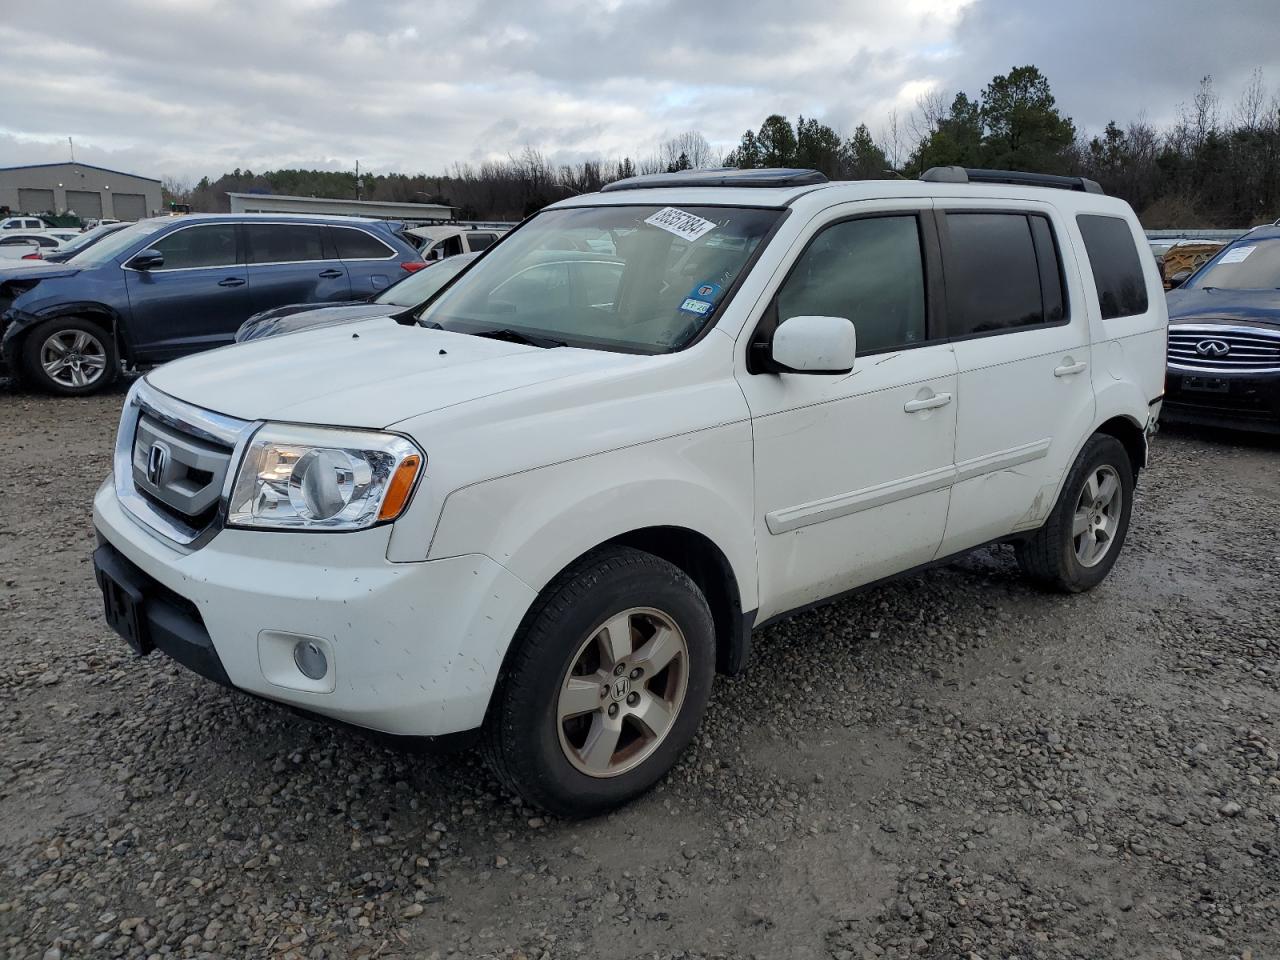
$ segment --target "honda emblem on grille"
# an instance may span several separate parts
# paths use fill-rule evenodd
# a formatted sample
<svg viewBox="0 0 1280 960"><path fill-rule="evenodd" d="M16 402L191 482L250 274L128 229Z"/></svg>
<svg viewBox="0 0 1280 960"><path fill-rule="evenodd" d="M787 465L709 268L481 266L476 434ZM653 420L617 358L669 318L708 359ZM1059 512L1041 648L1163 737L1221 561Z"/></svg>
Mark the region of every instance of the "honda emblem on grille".
<svg viewBox="0 0 1280 960"><path fill-rule="evenodd" d="M169 457L169 452L163 444L157 442L152 445L148 454L146 469L146 478L153 486L159 486L164 476Z"/></svg>
<svg viewBox="0 0 1280 960"><path fill-rule="evenodd" d="M1217 339L1207 339L1201 341L1196 344L1195 349L1197 354L1204 357L1220 358L1229 354L1230 350L1230 346L1227 342Z"/></svg>

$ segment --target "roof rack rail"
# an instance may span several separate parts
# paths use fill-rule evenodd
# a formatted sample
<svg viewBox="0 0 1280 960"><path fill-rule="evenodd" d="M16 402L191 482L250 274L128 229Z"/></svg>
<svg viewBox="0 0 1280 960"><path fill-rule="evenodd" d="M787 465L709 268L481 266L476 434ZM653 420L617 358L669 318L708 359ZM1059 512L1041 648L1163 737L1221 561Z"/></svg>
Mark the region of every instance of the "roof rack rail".
<svg viewBox="0 0 1280 960"><path fill-rule="evenodd" d="M1099 194L1105 194L1101 185L1089 178L1034 173L953 166L942 166L929 168L919 177L923 181L942 183L994 183L1063 189Z"/></svg>
<svg viewBox="0 0 1280 960"><path fill-rule="evenodd" d="M761 168L749 169L727 168L712 168L637 176L612 182L601 187L601 192L668 187L791 187L823 184L829 182L825 175L816 170L793 168Z"/></svg>

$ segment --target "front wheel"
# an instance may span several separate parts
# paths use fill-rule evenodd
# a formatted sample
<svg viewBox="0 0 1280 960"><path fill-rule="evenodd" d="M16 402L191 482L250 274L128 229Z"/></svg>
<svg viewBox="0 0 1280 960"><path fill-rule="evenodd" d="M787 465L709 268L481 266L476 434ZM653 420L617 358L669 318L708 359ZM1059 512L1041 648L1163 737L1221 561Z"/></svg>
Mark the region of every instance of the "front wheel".
<svg viewBox="0 0 1280 960"><path fill-rule="evenodd" d="M98 325L76 316L50 319L36 326L25 338L22 353L23 378L50 393L73 396L90 394L103 389L114 381L119 372L119 358L111 332Z"/></svg>
<svg viewBox="0 0 1280 960"><path fill-rule="evenodd" d="M527 618L501 681L486 729L486 752L491 765L505 784L531 803L562 817L590 816L620 805L650 788L669 768L694 736L711 690L715 659L713 622L704 595L680 569L656 556L628 548L611 548L590 554L548 586Z"/></svg>
<svg viewBox="0 0 1280 960"><path fill-rule="evenodd" d="M1134 484L1133 468L1123 444L1109 435L1095 434L1085 445L1069 474L1058 501L1044 526L1016 546L1017 559L1025 574L1044 586L1064 592L1081 592L1092 588L1103 580L1116 562L1126 536L1131 512Z"/></svg>

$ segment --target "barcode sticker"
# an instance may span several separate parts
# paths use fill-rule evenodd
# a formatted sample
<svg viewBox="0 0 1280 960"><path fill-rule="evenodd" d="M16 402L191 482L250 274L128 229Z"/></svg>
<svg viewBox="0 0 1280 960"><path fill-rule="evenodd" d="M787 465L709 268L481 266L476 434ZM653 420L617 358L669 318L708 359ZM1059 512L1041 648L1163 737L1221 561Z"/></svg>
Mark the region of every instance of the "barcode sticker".
<svg viewBox="0 0 1280 960"><path fill-rule="evenodd" d="M691 242L696 240L715 228L716 223L675 208L665 207L645 220L644 222L664 230Z"/></svg>

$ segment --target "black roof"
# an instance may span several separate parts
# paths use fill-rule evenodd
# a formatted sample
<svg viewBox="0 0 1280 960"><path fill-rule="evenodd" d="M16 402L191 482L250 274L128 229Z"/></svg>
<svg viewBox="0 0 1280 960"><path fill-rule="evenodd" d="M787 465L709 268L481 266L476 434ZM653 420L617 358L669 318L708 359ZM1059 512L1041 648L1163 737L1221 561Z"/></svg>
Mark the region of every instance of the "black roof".
<svg viewBox="0 0 1280 960"><path fill-rule="evenodd" d="M761 168L755 169L713 168L647 175L627 178L604 185L600 192L608 192L635 189L681 187L790 187L825 184L829 179L817 170L793 168Z"/></svg>

